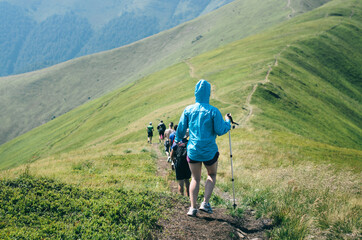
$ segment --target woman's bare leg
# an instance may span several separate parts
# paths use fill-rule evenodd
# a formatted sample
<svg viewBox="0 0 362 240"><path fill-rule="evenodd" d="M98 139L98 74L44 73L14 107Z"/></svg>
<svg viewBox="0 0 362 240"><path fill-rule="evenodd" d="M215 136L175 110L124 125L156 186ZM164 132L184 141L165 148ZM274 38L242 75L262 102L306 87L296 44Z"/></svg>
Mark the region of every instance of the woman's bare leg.
<svg viewBox="0 0 362 240"><path fill-rule="evenodd" d="M191 169L192 179L190 184L190 188L189 190L191 206L192 208L196 208L196 204L199 191L201 176L201 170L202 164L201 162L199 163L189 163L190 171Z"/></svg>
<svg viewBox="0 0 362 240"><path fill-rule="evenodd" d="M211 197L214 187L216 183L216 179L217 171L218 161L213 164L214 165L208 166L205 165L208 175L205 185L205 189L204 202L208 203Z"/></svg>

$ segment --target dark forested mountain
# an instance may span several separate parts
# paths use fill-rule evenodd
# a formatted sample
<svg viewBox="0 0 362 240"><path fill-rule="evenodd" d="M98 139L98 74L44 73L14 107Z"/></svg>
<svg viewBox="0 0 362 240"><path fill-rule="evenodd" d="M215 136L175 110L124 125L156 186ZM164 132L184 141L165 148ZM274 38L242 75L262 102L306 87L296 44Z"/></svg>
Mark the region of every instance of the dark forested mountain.
<svg viewBox="0 0 362 240"><path fill-rule="evenodd" d="M65 15L53 15L33 28L28 35L20 51L16 62L14 66L14 73L19 73L26 72L46 67L74 58L80 50L93 34L91 26L87 20L78 16L73 13L68 13Z"/></svg>
<svg viewBox="0 0 362 240"><path fill-rule="evenodd" d="M156 17L142 16L138 17L133 13L126 13L121 16L113 19L95 34L93 36L87 44L83 48L78 55L83 55L111 49L115 48L120 46L120 44L125 45L146 37L150 36L158 32L160 28L159 23Z"/></svg>
<svg viewBox="0 0 362 240"><path fill-rule="evenodd" d="M30 31L36 24L34 20L28 16L25 11L21 8L10 4L6 2L0 2L0 76L10 74L14 72L14 64L17 60L21 46L23 46L26 38Z"/></svg>
<svg viewBox="0 0 362 240"><path fill-rule="evenodd" d="M234 0L170 0L166 1L156 0L134 0L130 1L110 0L98 1L80 0L68 1L46 0L0 0L0 76L4 76L32 71L53 65L80 56L107 50L125 45L170 28L216 9L224 5Z"/></svg>

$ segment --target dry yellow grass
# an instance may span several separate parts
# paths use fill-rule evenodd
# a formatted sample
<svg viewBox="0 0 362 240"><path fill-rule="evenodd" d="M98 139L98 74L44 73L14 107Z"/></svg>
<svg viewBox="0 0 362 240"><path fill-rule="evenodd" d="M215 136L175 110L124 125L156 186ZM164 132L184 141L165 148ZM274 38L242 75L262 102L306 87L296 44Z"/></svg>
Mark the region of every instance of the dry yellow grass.
<svg viewBox="0 0 362 240"><path fill-rule="evenodd" d="M115 187L120 187L124 189L137 191L144 190L166 191L167 188L163 178L156 176L156 158L150 146L146 146L142 143L131 143L115 145L111 144L107 146L101 145L97 147L85 148L67 153L52 156L9 170L3 171L2 177L7 178L15 178L26 171L35 176L44 177L49 177L60 180L66 183L73 184L84 187L100 188Z"/></svg>

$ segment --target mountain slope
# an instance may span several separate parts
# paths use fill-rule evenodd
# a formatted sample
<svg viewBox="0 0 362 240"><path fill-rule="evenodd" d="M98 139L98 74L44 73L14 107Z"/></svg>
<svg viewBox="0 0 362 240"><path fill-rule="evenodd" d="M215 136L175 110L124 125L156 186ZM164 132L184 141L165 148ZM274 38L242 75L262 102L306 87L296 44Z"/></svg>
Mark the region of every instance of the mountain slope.
<svg viewBox="0 0 362 240"><path fill-rule="evenodd" d="M110 91L142 77L193 56L261 31L277 23L287 20L292 10L286 7L287 2L283 0L253 1L239 0L203 17L122 48L90 56L87 56L46 69L21 75L0 78L0 109L0 144L5 142L27 131L67 112L91 99L97 98ZM326 1L320 0L318 4L322 4Z"/></svg>

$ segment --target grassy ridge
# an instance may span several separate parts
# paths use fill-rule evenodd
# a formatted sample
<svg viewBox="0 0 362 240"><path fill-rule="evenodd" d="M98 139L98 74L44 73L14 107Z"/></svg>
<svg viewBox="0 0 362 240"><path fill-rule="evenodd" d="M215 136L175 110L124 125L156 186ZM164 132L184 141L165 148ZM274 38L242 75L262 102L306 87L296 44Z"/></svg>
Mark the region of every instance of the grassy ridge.
<svg viewBox="0 0 362 240"><path fill-rule="evenodd" d="M271 82L260 87L256 93L255 104L264 106L263 113L257 121L257 125L267 126L273 118L273 128L287 128L294 132L313 139L338 146L357 149L361 150L362 134L361 128L362 108L360 104L361 94L361 87L360 78L362 72L360 67L362 63L362 52L355 49L359 47L361 32L347 20L351 13L347 12L345 16L340 16L342 22L338 23L316 37L292 43L281 55L278 59L278 66L273 68L270 77Z"/></svg>
<svg viewBox="0 0 362 240"><path fill-rule="evenodd" d="M353 2L344 7L336 8L327 6L302 16L282 26L239 42L227 46L217 51L213 51L195 58L191 61L199 70L199 75L213 82L218 90L216 97L224 101L234 103L234 105L245 104L247 95L244 93L248 86L259 85L252 99L251 104L256 106L256 117L251 120L254 125L259 127L293 132L312 139L342 147L361 149L361 97L361 82L360 84L362 54L360 50L360 8ZM247 106L243 106L237 118L242 121ZM267 71L272 69L266 82ZM350 19L353 10L353 17Z"/></svg>
<svg viewBox="0 0 362 240"><path fill-rule="evenodd" d="M360 136L359 132L360 104L359 81L352 80L360 73L361 50L359 43L362 4L356 0L342 1L336 0L323 7L262 33L209 52L146 77L139 81L83 106L1 146L0 151L0 167L4 169L26 163L33 174L61 179L69 183L95 187L115 187L124 185L128 188L136 188L138 182L141 191L151 188L157 191L165 191L165 180L157 178L154 169L148 173L146 169L154 162L151 147L144 147L146 140L146 127L149 121L157 123L159 119L177 122L184 107L194 101L193 93L194 85L199 80L190 77L190 66L199 78L204 78L212 82L212 104L218 107L222 113L232 112L236 121L243 126L232 131L235 183L240 215L248 206L256 209L257 216L273 217L276 225L269 233L273 239L358 239L361 235L360 217L362 213L360 186L362 152L358 143ZM223 136L217 139L221 154L217 185L226 191L231 191L228 137ZM136 167L132 163L141 164L145 159L147 164L141 167L137 178L131 180L119 173ZM10 178L16 177L24 166L1 172ZM258 88L251 96L255 84ZM337 56L328 60L322 57ZM328 124L334 124L336 128L330 128ZM247 117L251 109L254 113ZM151 181L151 185L144 184Z"/></svg>

